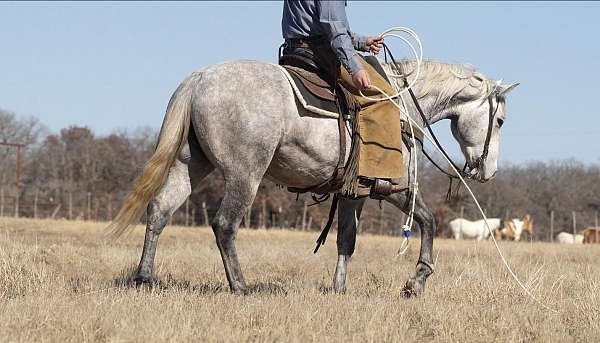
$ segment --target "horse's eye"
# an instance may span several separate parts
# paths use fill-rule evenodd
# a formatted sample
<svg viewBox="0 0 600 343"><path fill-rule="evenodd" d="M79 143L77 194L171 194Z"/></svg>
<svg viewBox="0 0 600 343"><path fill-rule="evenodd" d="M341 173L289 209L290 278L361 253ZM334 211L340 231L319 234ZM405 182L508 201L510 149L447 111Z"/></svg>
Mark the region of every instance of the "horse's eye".
<svg viewBox="0 0 600 343"><path fill-rule="evenodd" d="M498 127L501 128L503 126L504 122L504 120L499 118L497 120L498 124Z"/></svg>

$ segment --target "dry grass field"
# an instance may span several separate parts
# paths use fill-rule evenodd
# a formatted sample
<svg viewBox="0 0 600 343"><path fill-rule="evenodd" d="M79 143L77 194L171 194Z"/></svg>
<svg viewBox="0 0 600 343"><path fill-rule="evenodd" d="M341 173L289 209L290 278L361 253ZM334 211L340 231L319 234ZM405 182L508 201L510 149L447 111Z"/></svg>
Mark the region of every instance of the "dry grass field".
<svg viewBox="0 0 600 343"><path fill-rule="evenodd" d="M143 240L143 227L138 227L131 236L115 243L103 240L103 223L0 219L0 341L276 341L280 342L331 341L365 342L434 341L478 342L499 341L588 342L600 340L600 246L563 246L545 243L503 243L502 247L518 274L545 304L558 310L556 314L542 308L524 296L506 272L490 242L436 240L437 269L430 279L425 297L407 300L400 297L400 290L407 278L412 275L418 251L418 242L413 242L407 256L396 256L400 238L361 235L358 240L357 252L350 266L347 295L337 295L329 292L335 261L335 231L318 255L311 254L317 234L286 231L242 230L238 237L238 248L247 281L255 290L250 296L234 296L229 293L219 254L210 229L168 227L159 242L156 270L157 282L153 288L138 289L127 286L127 277L138 262Z"/></svg>

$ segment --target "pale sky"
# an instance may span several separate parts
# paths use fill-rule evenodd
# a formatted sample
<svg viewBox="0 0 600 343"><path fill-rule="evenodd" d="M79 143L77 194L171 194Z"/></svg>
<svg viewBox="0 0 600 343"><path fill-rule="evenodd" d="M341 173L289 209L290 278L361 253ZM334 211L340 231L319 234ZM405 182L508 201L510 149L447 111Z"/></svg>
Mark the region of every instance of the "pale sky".
<svg viewBox="0 0 600 343"><path fill-rule="evenodd" d="M0 107L21 116L36 116L53 131L71 125L87 125L102 135L118 129L146 126L159 128L170 96L181 80L194 70L213 63L237 59L255 59L274 63L281 38L281 2L114 2L0 3ZM376 34L392 26L409 26L423 39L425 58L454 63L470 63L488 77L522 83L508 98L508 118L503 129L500 163L520 163L525 161L573 158L589 163L600 163L600 118L595 100L599 97L600 61L599 33L600 2L361 2L349 1L347 11L353 31L365 34ZM447 124L438 124L437 131L451 151L458 153ZM406 51L398 50L397 56L408 56ZM401 44L389 43L400 50Z"/></svg>

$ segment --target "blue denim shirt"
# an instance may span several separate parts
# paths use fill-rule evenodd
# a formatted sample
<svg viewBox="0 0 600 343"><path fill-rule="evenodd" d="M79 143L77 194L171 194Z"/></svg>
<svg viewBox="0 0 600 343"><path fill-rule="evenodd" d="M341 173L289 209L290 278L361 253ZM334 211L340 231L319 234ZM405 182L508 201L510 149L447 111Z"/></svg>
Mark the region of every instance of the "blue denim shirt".
<svg viewBox="0 0 600 343"><path fill-rule="evenodd" d="M282 28L283 38L299 38L315 36L325 36L330 39L332 49L341 63L352 76L363 67L358 59L356 49L363 49L368 37L358 35L350 31L345 9L346 1L332 1L310 0L306 1L296 0L285 0L283 8Z"/></svg>

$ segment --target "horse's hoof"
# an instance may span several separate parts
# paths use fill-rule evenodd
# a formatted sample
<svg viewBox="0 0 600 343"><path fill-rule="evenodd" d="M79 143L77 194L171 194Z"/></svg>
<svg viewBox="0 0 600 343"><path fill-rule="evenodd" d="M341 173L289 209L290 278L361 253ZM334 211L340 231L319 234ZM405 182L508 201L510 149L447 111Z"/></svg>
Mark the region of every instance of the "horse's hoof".
<svg viewBox="0 0 600 343"><path fill-rule="evenodd" d="M251 292L248 288L244 287L243 288L239 288L233 289L231 290L232 294L240 296L245 296L250 294Z"/></svg>
<svg viewBox="0 0 600 343"><path fill-rule="evenodd" d="M344 277L339 277L341 278L336 277L333 282L332 289L335 294L344 294L346 291L346 285L345 274Z"/></svg>
<svg viewBox="0 0 600 343"><path fill-rule="evenodd" d="M423 293L424 289L423 285L419 282L413 277L408 280L402 290L402 295L404 298L408 298L417 297L421 295Z"/></svg>
<svg viewBox="0 0 600 343"><path fill-rule="evenodd" d="M338 286L334 285L333 289L335 294L345 294L346 292L346 287L344 286Z"/></svg>
<svg viewBox="0 0 600 343"><path fill-rule="evenodd" d="M139 287L149 286L153 284L153 280L151 276L140 275L136 275L131 281L132 286Z"/></svg>

